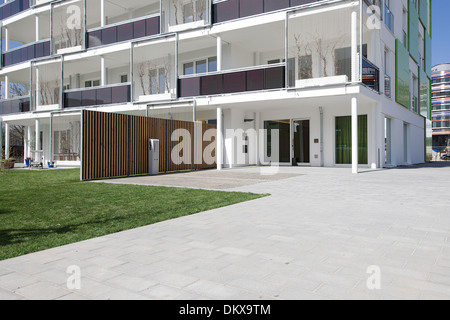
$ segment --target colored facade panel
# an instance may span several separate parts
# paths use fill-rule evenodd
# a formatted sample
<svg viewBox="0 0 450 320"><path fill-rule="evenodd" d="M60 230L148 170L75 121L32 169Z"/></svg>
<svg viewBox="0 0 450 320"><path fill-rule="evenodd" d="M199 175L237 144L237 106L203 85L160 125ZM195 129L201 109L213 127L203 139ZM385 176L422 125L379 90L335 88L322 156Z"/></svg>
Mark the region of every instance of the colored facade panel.
<svg viewBox="0 0 450 320"><path fill-rule="evenodd" d="M396 42L396 101L405 107L409 108L410 96L410 86L409 63L409 55L408 51L404 48L403 44L397 39Z"/></svg>
<svg viewBox="0 0 450 320"><path fill-rule="evenodd" d="M429 78L431 79L432 75L432 44L431 37L426 31L425 36L425 71Z"/></svg>
<svg viewBox="0 0 450 320"><path fill-rule="evenodd" d="M422 23L426 29L428 29L429 15L428 4L428 0L420 0L419 5L419 17Z"/></svg>
<svg viewBox="0 0 450 320"><path fill-rule="evenodd" d="M414 5L412 0L409 0L409 11L408 9L409 16L409 24L408 33L409 37L408 41L409 47L409 51L412 58L418 63L420 59L419 48L419 15Z"/></svg>
<svg viewBox="0 0 450 320"><path fill-rule="evenodd" d="M426 73L421 69L420 68L419 79L419 91L420 97L419 101L420 105L420 113L423 117L428 118L431 116L429 115L430 109L430 99L429 95L430 81Z"/></svg>

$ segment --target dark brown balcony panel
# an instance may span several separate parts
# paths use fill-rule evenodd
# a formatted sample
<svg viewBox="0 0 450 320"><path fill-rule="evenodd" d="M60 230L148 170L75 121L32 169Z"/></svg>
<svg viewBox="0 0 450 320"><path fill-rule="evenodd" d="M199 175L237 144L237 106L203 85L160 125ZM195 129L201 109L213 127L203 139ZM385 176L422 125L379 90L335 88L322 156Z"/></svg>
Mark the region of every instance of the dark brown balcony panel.
<svg viewBox="0 0 450 320"><path fill-rule="evenodd" d="M264 12L276 11L277 10L284 9L290 7L290 0L264 0Z"/></svg>
<svg viewBox="0 0 450 320"><path fill-rule="evenodd" d="M156 35L160 33L160 25L159 27L160 16L153 17L144 19L122 24L103 28L87 32L87 44L89 48L91 48L130 40L140 38Z"/></svg>
<svg viewBox="0 0 450 320"><path fill-rule="evenodd" d="M209 75L179 79L179 97L187 97L202 96L226 94L275 89L281 89L285 87L285 66L268 68L219 74Z"/></svg>
<svg viewBox="0 0 450 320"><path fill-rule="evenodd" d="M19 13L28 9L29 9L30 0L14 0L16 1L11 1L7 3L0 7L0 19L2 20Z"/></svg>
<svg viewBox="0 0 450 320"><path fill-rule="evenodd" d="M215 75L205 76L201 77L201 95L212 95L221 94L223 91L223 75L219 74L220 75Z"/></svg>
<svg viewBox="0 0 450 320"><path fill-rule="evenodd" d="M191 97L200 96L200 77L192 77L194 78L190 78L180 79L179 82L179 89L178 87L180 97Z"/></svg>
<svg viewBox="0 0 450 320"><path fill-rule="evenodd" d="M240 18L244 17L260 14L264 12L264 1L262 0L240 0Z"/></svg>
<svg viewBox="0 0 450 320"><path fill-rule="evenodd" d="M242 71L243 72L237 72L224 74L223 77L223 93L227 94L228 93L243 92L247 91L246 88L246 72Z"/></svg>
<svg viewBox="0 0 450 320"><path fill-rule="evenodd" d="M269 89L274 89L281 88L285 87L285 68L283 67L278 67L274 68L271 68L265 69L265 75L264 77L265 81L264 88L268 90Z"/></svg>
<svg viewBox="0 0 450 320"><path fill-rule="evenodd" d="M22 98L17 98L5 100L0 100L0 114L9 114L25 112L29 112L30 110L30 101L29 97L20 97Z"/></svg>
<svg viewBox="0 0 450 320"><path fill-rule="evenodd" d="M112 102L112 88L108 87L107 88L103 88L97 89L96 104L99 105L104 105L111 104Z"/></svg>
<svg viewBox="0 0 450 320"><path fill-rule="evenodd" d="M240 5L240 1L238 0L229 0L224 2L218 3L213 5L213 22L217 23L236 19L240 17L239 10Z"/></svg>
<svg viewBox="0 0 450 320"><path fill-rule="evenodd" d="M82 97L81 102L82 106L92 106L96 105L97 100L96 97L96 91L98 90L92 89L90 90L88 90L82 91Z"/></svg>
<svg viewBox="0 0 450 320"><path fill-rule="evenodd" d="M255 15L298 6L305 5L321 1L324 0L229 0L214 4L213 3L212 12L213 23L218 23L251 16Z"/></svg>
<svg viewBox="0 0 450 320"><path fill-rule="evenodd" d="M130 86L128 85L124 85L126 86L117 86L111 87L111 103L123 103L130 102L131 98L130 90Z"/></svg>
<svg viewBox="0 0 450 320"><path fill-rule="evenodd" d="M50 41L41 42L32 44L19 48L10 51L3 54L3 67L5 67L43 57L50 55Z"/></svg>
<svg viewBox="0 0 450 320"><path fill-rule="evenodd" d="M131 88L129 84L123 85L115 85L107 87L91 88L85 88L77 90L71 90L64 93L64 107L67 108L94 106L98 106L111 104L122 103L126 103L131 101Z"/></svg>
<svg viewBox="0 0 450 320"><path fill-rule="evenodd" d="M255 70L247 71L247 91L253 91L264 90L264 71L265 70L261 69L259 70Z"/></svg>

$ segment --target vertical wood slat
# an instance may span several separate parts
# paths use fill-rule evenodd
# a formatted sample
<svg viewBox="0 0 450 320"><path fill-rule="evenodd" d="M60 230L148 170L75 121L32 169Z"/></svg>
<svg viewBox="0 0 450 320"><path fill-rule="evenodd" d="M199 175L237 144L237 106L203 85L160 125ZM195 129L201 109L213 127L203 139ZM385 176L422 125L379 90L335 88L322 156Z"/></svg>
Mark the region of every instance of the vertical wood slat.
<svg viewBox="0 0 450 320"><path fill-rule="evenodd" d="M195 163L196 146L203 153L205 148L212 143L201 138L208 129L216 129L215 125L202 124L200 125L189 122L151 118L83 110L83 143L82 179L86 180L142 174L148 173L148 154L147 145L150 138L160 140L160 172L169 171L188 170L212 168L216 166L203 163L203 158L198 159L199 164ZM177 164L172 161L171 156L172 151L176 146L184 152L190 152L190 162ZM172 142L172 133L178 129L183 129L189 132L191 138ZM130 166L130 172L127 171Z"/></svg>

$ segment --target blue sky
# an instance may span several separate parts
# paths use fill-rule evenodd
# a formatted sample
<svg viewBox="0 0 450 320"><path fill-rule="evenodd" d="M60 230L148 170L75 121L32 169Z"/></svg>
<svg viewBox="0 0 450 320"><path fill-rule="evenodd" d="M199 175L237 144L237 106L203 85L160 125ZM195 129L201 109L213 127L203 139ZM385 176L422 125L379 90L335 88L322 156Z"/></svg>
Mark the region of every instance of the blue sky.
<svg viewBox="0 0 450 320"><path fill-rule="evenodd" d="M435 65L443 63L450 63L450 22L449 24L450 16L450 0L433 0L433 6L432 11L433 15L432 38L432 53L432 64ZM0 0L0 4L4 2L4 0Z"/></svg>
<svg viewBox="0 0 450 320"><path fill-rule="evenodd" d="M450 10L450 0L433 0L432 4L433 4L432 12L433 16L432 35L432 64L434 65L444 63L450 63L450 30L449 26Z"/></svg>

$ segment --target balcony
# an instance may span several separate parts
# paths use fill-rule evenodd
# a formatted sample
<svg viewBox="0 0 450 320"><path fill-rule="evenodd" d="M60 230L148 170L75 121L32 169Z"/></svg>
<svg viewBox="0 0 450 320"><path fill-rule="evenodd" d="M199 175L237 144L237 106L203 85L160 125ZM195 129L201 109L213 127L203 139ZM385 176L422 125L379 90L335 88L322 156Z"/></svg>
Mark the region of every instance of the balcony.
<svg viewBox="0 0 450 320"><path fill-rule="evenodd" d="M364 57L363 56L362 65L362 83L371 89L377 92L381 91L380 90L379 81L379 76L380 72L378 67L377 67Z"/></svg>
<svg viewBox="0 0 450 320"><path fill-rule="evenodd" d="M0 6L0 19L2 20L10 17L17 14L30 8L30 0L14 0L16 1L11 1Z"/></svg>
<svg viewBox="0 0 450 320"><path fill-rule="evenodd" d="M1 100L0 103L0 114L5 115L5 114L9 114L25 112L29 112L30 110L30 97L26 96L20 96L22 97L11 98L13 99Z"/></svg>
<svg viewBox="0 0 450 320"><path fill-rule="evenodd" d="M309 4L322 1L323 0L229 0L214 4L213 3L212 12L212 23L218 23L241 18L260 14L292 7Z"/></svg>
<svg viewBox="0 0 450 320"><path fill-rule="evenodd" d="M64 91L64 108L86 107L91 106L100 106L105 105L127 103L131 101L131 84L118 84L120 85L115 85L92 88L87 88L70 90Z"/></svg>
<svg viewBox="0 0 450 320"><path fill-rule="evenodd" d="M51 44L49 40L38 42L22 47L3 53L2 60L2 67L6 67L20 63L39 58L43 57L50 56L50 52Z"/></svg>
<svg viewBox="0 0 450 320"><path fill-rule="evenodd" d="M140 38L156 35L160 33L160 16L154 16L130 22L107 27L88 31L87 34L87 44L88 48L91 48L130 40Z"/></svg>
<svg viewBox="0 0 450 320"><path fill-rule="evenodd" d="M235 70L219 73L209 74L198 76L192 76L180 77L178 85L179 93L180 98L188 97L205 96L257 91L275 89L281 89L285 88L285 64L278 64L258 68Z"/></svg>

